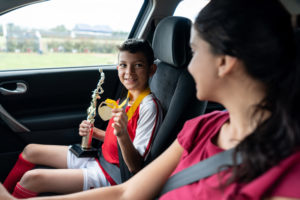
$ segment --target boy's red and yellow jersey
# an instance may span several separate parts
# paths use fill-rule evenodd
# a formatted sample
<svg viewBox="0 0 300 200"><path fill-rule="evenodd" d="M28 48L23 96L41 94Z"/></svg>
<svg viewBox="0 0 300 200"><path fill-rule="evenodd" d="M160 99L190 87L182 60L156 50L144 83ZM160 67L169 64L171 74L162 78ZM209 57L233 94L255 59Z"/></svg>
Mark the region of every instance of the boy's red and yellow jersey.
<svg viewBox="0 0 300 200"><path fill-rule="evenodd" d="M127 129L132 142L134 146L140 154L142 156L145 158L151 147L151 143L162 121L163 117L163 112L159 103L155 96L152 94L148 94L142 101L134 113L132 117L128 122ZM102 154L106 161L114 164L119 165L118 149L117 144L117 139L113 132L114 130L112 126L113 120L111 119L107 127L105 135L104 142L102 145ZM125 107L126 112L129 110L130 106Z"/></svg>

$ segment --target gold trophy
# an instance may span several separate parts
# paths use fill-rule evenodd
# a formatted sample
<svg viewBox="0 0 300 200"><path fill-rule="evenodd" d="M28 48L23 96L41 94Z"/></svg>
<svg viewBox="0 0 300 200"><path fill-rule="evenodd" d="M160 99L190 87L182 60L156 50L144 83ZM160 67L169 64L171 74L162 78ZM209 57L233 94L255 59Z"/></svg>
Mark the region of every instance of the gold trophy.
<svg viewBox="0 0 300 200"><path fill-rule="evenodd" d="M100 94L103 94L104 90L103 91L102 85L104 82L105 76L103 71L100 67L99 71L100 73L100 79L97 85L97 87L93 92L92 96L92 100L88 109L87 110L87 115L88 113L87 119L91 124L92 126L88 135L82 137L82 141L81 145L77 144L73 145L70 149L70 151L76 155L78 157L93 157L97 156L98 152L98 149L93 147L92 146L93 129L96 113L97 102L97 98L100 97Z"/></svg>

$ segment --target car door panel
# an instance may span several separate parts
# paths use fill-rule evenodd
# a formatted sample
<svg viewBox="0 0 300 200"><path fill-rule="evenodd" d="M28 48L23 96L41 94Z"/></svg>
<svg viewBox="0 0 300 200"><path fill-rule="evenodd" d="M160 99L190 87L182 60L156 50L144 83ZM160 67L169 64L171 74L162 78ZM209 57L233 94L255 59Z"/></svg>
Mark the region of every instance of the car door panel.
<svg viewBox="0 0 300 200"><path fill-rule="evenodd" d="M17 87L16 83L24 83L28 90L24 93L8 95L0 93L0 104L10 117L14 119L30 131L20 131L12 130L7 124L3 116L0 120L0 136L4 139L0 139L0 163L6 166L1 167L0 182L5 177L7 172L5 169L9 170L18 155L27 144L32 143L65 145L79 143L81 138L78 134L78 129L79 123L87 117L87 109L90 105L92 92L96 87L100 77L99 67L80 67L76 68L45 69L35 70L24 70L0 72L0 87L14 91ZM105 92L101 95L101 99L112 98L119 96L120 84L115 66L106 66L102 68L105 74L105 80L103 86ZM106 124L97 115L95 125L101 128L105 128Z"/></svg>

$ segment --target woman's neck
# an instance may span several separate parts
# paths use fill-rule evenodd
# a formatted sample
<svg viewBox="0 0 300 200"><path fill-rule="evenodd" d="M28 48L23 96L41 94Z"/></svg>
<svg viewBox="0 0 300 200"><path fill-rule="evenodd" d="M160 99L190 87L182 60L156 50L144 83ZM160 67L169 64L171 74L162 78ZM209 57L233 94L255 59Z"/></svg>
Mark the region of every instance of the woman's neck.
<svg viewBox="0 0 300 200"><path fill-rule="evenodd" d="M224 124L221 129L217 141L217 145L224 149L228 149L233 147L240 143L241 141L255 130L259 123L269 117L269 112L257 109L257 105L261 103L265 95L265 91L263 85L255 81L251 81L247 82L247 79L244 83L234 84L234 87L228 88L227 94L223 96L221 104L222 103L229 113L229 121Z"/></svg>

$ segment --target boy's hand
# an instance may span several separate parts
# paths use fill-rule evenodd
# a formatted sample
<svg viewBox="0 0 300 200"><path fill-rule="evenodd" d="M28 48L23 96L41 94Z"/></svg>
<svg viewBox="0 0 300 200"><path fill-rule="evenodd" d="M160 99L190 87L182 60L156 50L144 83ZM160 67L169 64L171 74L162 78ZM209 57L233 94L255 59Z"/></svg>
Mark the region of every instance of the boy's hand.
<svg viewBox="0 0 300 200"><path fill-rule="evenodd" d="M86 120L83 120L79 126L79 134L80 136L84 136L88 135L90 130L91 126L90 122Z"/></svg>
<svg viewBox="0 0 300 200"><path fill-rule="evenodd" d="M125 136L123 135L127 133L127 127L128 119L125 110L120 108L115 108L117 109L112 109L112 115L114 123L113 122L112 126L114 129L114 134L118 137Z"/></svg>

